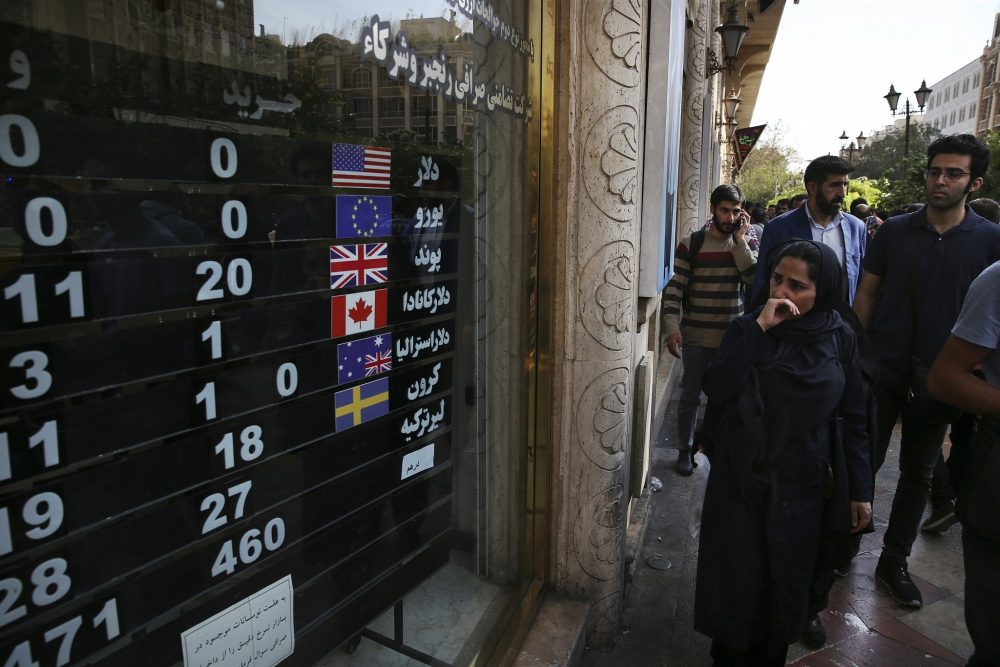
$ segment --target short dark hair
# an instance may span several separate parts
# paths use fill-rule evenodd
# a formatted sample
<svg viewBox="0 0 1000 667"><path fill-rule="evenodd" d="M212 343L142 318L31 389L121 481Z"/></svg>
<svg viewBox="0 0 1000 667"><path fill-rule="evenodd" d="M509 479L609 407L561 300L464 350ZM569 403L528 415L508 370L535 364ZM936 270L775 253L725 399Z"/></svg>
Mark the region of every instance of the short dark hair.
<svg viewBox="0 0 1000 667"><path fill-rule="evenodd" d="M988 198L978 198L967 203L976 213L990 221L1000 224L1000 203Z"/></svg>
<svg viewBox="0 0 1000 667"><path fill-rule="evenodd" d="M939 154L950 154L967 155L971 157L970 173L972 179L984 177L989 166L990 158L990 149L973 135L967 134L955 134L941 137L930 144L927 149L927 165L929 169L933 160Z"/></svg>
<svg viewBox="0 0 1000 667"><path fill-rule="evenodd" d="M790 205L795 206L797 201L800 203L808 199L808 195L801 193L792 197L790 201Z"/></svg>
<svg viewBox="0 0 1000 667"><path fill-rule="evenodd" d="M713 207L724 201L736 202L740 204L744 201L744 196L740 188L733 184L721 184L714 189L710 197L710 202Z"/></svg>
<svg viewBox="0 0 1000 667"><path fill-rule="evenodd" d="M821 184L825 182L830 175L847 175L853 172L855 167L845 160L837 156L827 155L815 159L807 165L804 175L804 183L807 184L811 182Z"/></svg>

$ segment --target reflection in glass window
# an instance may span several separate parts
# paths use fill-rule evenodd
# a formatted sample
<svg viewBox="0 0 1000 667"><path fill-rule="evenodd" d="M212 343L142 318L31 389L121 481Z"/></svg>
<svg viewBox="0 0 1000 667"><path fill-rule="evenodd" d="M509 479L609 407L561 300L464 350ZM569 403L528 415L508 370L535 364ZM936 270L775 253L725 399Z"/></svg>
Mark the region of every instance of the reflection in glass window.
<svg viewBox="0 0 1000 667"><path fill-rule="evenodd" d="M226 635L223 630L268 613L273 655L285 658L294 638L295 665L379 665L387 649L370 637L392 635L394 613L404 619L407 647L430 660L458 665L488 655L528 589L535 554L527 473L534 457L531 401L537 333L538 120L539 64L529 26L540 25L540 3L484 2L462 13L433 2L314 0L6 0L0 4L0 63L6 88L0 107L0 288L0 364L41 380L14 387L16 401L0 406L8 440L44 446L1 463L0 494L43 493L52 530L29 543L14 536L8 549L31 569L45 563L72 574L72 588L51 593L46 614L12 619L7 631L25 640L17 664L56 664L52 617L82 630L64 643L66 664L176 665ZM232 651L264 651L257 638L231 644ZM342 651L368 630L354 655Z"/></svg>

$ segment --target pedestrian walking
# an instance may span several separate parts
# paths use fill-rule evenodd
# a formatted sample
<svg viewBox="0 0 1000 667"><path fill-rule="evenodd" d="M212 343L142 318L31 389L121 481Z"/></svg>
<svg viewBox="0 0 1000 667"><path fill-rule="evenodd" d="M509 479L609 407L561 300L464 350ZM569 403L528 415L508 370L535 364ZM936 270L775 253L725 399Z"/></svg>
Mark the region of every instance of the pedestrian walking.
<svg viewBox="0 0 1000 667"><path fill-rule="evenodd" d="M668 352L683 361L682 391L678 413L679 442L676 469L681 476L693 473L692 446L702 392L702 378L730 322L743 312L740 290L741 282L752 280L757 257L748 244L749 215L742 210L743 192L734 185L723 184L714 189L710 198L711 220L709 226L682 238L675 255L675 271L665 290L663 316L663 324Z"/></svg>
<svg viewBox="0 0 1000 667"><path fill-rule="evenodd" d="M784 665L788 645L798 640L804 628L819 545L824 531L857 532L869 524L873 484L866 429L866 412L855 335L838 311L846 310L844 270L834 251L823 242L794 240L773 248L769 270L769 289L758 298L755 309L732 322L704 379L711 417L706 419L711 465L702 518L694 614L695 629L711 637L714 665Z"/></svg>

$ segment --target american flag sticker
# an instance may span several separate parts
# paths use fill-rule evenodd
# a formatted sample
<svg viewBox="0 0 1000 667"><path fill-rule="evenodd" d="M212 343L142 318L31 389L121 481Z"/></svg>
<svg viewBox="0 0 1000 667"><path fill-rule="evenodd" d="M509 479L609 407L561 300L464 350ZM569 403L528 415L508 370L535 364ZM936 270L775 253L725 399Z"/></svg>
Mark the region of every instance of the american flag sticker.
<svg viewBox="0 0 1000 667"><path fill-rule="evenodd" d="M332 185L338 187L381 189L390 189L391 149L358 145L334 143L333 150Z"/></svg>
<svg viewBox="0 0 1000 667"><path fill-rule="evenodd" d="M385 242L376 244L348 245L330 246L330 289L338 289L383 283L388 280L388 246Z"/></svg>

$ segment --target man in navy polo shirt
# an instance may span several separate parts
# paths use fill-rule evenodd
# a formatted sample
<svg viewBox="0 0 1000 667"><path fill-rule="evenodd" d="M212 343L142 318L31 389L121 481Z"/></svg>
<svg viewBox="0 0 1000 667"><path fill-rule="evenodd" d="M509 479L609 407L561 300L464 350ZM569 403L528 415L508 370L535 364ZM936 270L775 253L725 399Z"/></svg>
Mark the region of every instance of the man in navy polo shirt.
<svg viewBox="0 0 1000 667"><path fill-rule="evenodd" d="M900 473L876 574L900 604L916 607L922 606L922 595L908 574L907 561L928 498L932 472L950 421L957 416L949 407L935 402L926 392L926 373L946 341L956 321L970 284L984 269L1000 259L1000 227L977 215L966 203L968 195L982 186L991 151L971 135L953 135L940 138L929 146L926 179L927 206L913 213L888 219L871 241L863 265L864 273L853 305L880 359L880 377L875 389L878 410L877 463L881 467L896 420L902 418L902 437L899 461Z"/></svg>

